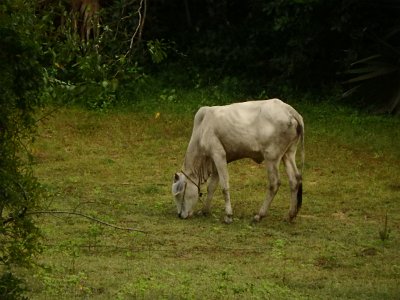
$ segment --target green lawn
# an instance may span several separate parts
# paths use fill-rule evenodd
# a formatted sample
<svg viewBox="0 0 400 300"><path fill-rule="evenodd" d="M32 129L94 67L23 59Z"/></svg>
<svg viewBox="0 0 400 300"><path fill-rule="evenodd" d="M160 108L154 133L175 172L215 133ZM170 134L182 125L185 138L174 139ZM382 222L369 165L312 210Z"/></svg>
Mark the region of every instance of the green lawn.
<svg viewBox="0 0 400 300"><path fill-rule="evenodd" d="M306 128L306 161L303 184L304 194L302 210L293 224L285 221L289 206L289 190L286 175L282 168L282 185L267 217L255 226L251 224L253 214L259 209L266 191L265 167L245 159L230 165L231 193L234 215L234 224L226 225L222 222L224 205L221 193L216 193L211 216L181 220L176 217L175 205L170 191L173 174L180 169L191 133L193 114L167 112L160 108L145 112L113 111L106 113L90 112L75 108L62 109L40 124L40 133L33 150L36 162L33 170L48 192L48 209L80 212L120 226L137 228L148 233L123 231L100 225L80 217L69 215L42 215L37 219L43 232L44 249L38 260L44 266L28 273L29 297L33 299L332 299L398 299L400 292L400 146L399 119L365 116L351 110L303 102L294 105L304 117Z"/></svg>

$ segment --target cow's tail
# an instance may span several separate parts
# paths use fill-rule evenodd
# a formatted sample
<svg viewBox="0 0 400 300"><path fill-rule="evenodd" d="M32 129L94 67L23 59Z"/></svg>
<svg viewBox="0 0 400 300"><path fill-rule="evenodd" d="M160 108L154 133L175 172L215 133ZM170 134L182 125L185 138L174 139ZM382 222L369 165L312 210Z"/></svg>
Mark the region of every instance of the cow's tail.
<svg viewBox="0 0 400 300"><path fill-rule="evenodd" d="M300 170L299 179L298 177L299 182L297 194L297 211L299 211L302 205L302 194L303 190L302 185L302 177L304 169L305 160L305 156L304 129L304 123L302 117L298 114L296 114L296 120L298 124L297 130L300 140L301 161L301 166Z"/></svg>
<svg viewBox="0 0 400 300"><path fill-rule="evenodd" d="M302 182L300 181L297 193L297 212L301 209L302 203Z"/></svg>

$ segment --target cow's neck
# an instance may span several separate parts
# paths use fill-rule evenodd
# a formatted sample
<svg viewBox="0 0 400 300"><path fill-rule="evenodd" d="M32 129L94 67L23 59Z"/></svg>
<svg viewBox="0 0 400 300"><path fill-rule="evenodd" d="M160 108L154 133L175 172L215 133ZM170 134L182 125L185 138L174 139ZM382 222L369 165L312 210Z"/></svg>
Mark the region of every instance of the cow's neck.
<svg viewBox="0 0 400 300"><path fill-rule="evenodd" d="M196 182L202 183L206 182L210 175L212 170L212 165L211 160L199 151L199 147L194 147L189 145L185 158L184 163L182 169L190 178Z"/></svg>

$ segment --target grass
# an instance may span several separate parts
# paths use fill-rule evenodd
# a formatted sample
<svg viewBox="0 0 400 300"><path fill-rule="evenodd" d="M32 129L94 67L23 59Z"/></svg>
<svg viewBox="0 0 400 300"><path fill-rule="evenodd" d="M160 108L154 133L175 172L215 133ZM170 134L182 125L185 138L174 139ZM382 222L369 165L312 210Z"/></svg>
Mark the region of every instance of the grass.
<svg viewBox="0 0 400 300"><path fill-rule="evenodd" d="M89 112L78 108L64 108L40 124L40 135L33 149L36 160L34 172L49 193L48 209L78 211L121 226L138 228L149 233L127 232L105 227L76 216L42 215L37 220L43 232L44 252L37 258L42 266L28 275L30 299L311 299L397 299L400 292L400 176L399 171L400 153L399 119L365 116L360 113L326 104L317 105L304 101L293 104L306 119L306 160L303 207L294 224L283 221L289 209L289 189L286 175L282 169L282 185L267 217L257 225L250 224L253 214L259 209L266 190L265 168L246 159L229 165L234 224L223 225L223 199L221 193L216 193L211 216L181 220L177 218L170 187L174 172L180 169L192 128L193 113L173 113L171 107L179 104L179 95L166 104L145 112L113 111L106 113ZM380 239L382 230L386 231L386 239Z"/></svg>

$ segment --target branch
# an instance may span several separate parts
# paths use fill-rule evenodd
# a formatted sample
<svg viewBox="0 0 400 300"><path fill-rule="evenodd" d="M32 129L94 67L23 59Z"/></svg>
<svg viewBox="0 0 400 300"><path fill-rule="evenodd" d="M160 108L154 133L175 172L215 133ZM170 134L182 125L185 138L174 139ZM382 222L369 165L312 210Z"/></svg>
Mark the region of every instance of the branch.
<svg viewBox="0 0 400 300"><path fill-rule="evenodd" d="M140 23L140 26L138 38L138 42L139 44L142 38L142 33L146 17L147 11L147 2L148 1L144 0L144 3L143 16Z"/></svg>
<svg viewBox="0 0 400 300"><path fill-rule="evenodd" d="M47 118L60 109L60 107L57 107L53 109L43 115L39 118L35 120L35 123L38 123L42 121ZM61 105L63 106L67 105L65 104Z"/></svg>
<svg viewBox="0 0 400 300"><path fill-rule="evenodd" d="M15 219L20 218L21 218L26 214L27 208L25 205L16 216L11 216L2 222L4 227L7 223L13 222ZM20 189L22 191L24 199L25 199L25 203L29 203L29 201L27 193L21 183L16 180L15 180L12 178L10 178ZM2 220L1 214L4 207L4 205L1 205L0 216L0 220ZM6 172L4 169L0 168L0 170L6 173Z"/></svg>
<svg viewBox="0 0 400 300"><path fill-rule="evenodd" d="M126 58L133 48L134 42L134 40L138 32L139 32L138 42L139 41L140 41L142 33L142 29L144 24L144 20L146 13L147 8L147 4L146 0L141 0L140 3L139 7L137 11L137 12L139 16L138 26L136 28L134 33L131 38L130 42L130 46L126 54L125 55ZM144 3L144 16L142 16L142 9Z"/></svg>
<svg viewBox="0 0 400 300"><path fill-rule="evenodd" d="M51 211L37 211L27 212L26 215L50 214L64 214L80 216L96 222L103 225L117 229L122 230L139 232L143 233L147 233L149 232L133 228L126 227L122 227L108 223L106 222L93 217L82 213L77 212L61 211L55 211L49 210Z"/></svg>
<svg viewBox="0 0 400 300"><path fill-rule="evenodd" d="M36 124L42 121L50 116L54 113L70 104L74 101L73 99L78 97L85 93L85 89L81 89L80 91L76 92L74 92L76 93L69 98L71 99L64 102L60 105L41 116L38 119L34 120L35 125ZM73 84L69 84L57 79L54 78L50 80L53 82L53 81L60 86L70 86L74 87L68 92L71 92L75 90L75 88L84 86L88 83L86 82L77 83Z"/></svg>

